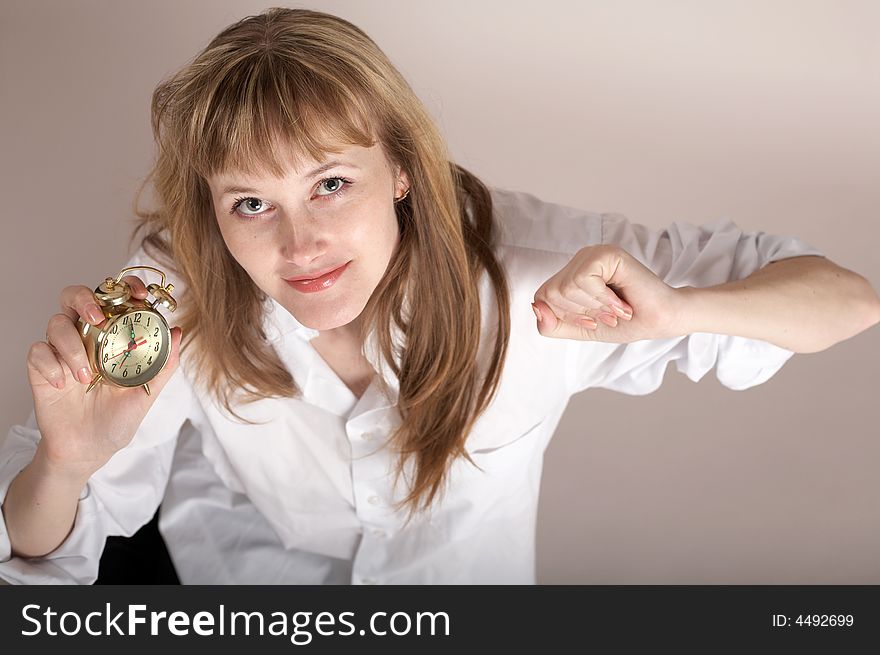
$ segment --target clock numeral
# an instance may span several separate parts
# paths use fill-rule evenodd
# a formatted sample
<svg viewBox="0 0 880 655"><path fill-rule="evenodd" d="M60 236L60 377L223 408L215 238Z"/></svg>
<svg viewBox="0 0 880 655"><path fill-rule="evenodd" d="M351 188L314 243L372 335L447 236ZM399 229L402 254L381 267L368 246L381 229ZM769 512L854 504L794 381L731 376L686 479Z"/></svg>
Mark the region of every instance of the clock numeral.
<svg viewBox="0 0 880 655"><path fill-rule="evenodd" d="M160 343L157 341L154 348L154 351L158 352L159 351Z"/></svg>
<svg viewBox="0 0 880 655"><path fill-rule="evenodd" d="M103 361L105 363L107 363L109 359L109 355L108 354L104 354Z"/></svg>
<svg viewBox="0 0 880 655"><path fill-rule="evenodd" d="M114 324L111 330L111 333L115 335L116 334L118 333L118 323Z"/></svg>
<svg viewBox="0 0 880 655"><path fill-rule="evenodd" d="M128 315L127 315L123 317L122 325L128 325L130 322L131 317Z"/></svg>
<svg viewBox="0 0 880 655"><path fill-rule="evenodd" d="M127 377L128 370L126 367L123 371L123 373L122 377Z"/></svg>
<svg viewBox="0 0 880 655"><path fill-rule="evenodd" d="M109 340L110 339L106 338L105 339L103 343L103 347L105 348L108 346Z"/></svg>
<svg viewBox="0 0 880 655"><path fill-rule="evenodd" d="M156 326L153 336L156 337L159 335L159 328L157 327Z"/></svg>
<svg viewBox="0 0 880 655"><path fill-rule="evenodd" d="M139 363L136 368L136 374L140 374L141 372L141 366Z"/></svg>
<svg viewBox="0 0 880 655"><path fill-rule="evenodd" d="M148 359L147 363L149 366L152 362L152 357L151 355Z"/></svg>
<svg viewBox="0 0 880 655"><path fill-rule="evenodd" d="M139 312L135 314L134 321L136 323L140 323L141 317L141 313Z"/></svg>
<svg viewBox="0 0 880 655"><path fill-rule="evenodd" d="M151 322L151 318L152 317L148 316L148 320L147 321L146 326L149 327Z"/></svg>
<svg viewBox="0 0 880 655"><path fill-rule="evenodd" d="M114 363L111 368L111 372L115 372L115 369L117 365L117 363Z"/></svg>

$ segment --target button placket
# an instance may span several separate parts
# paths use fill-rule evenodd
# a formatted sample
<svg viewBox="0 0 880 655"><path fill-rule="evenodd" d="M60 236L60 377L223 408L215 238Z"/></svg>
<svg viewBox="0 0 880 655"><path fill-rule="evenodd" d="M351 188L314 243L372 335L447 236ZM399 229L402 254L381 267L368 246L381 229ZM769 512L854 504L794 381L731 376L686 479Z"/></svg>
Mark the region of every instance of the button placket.
<svg viewBox="0 0 880 655"><path fill-rule="evenodd" d="M363 584L382 584L382 573L388 564L388 541L390 533L384 529L392 527L390 499L393 495L388 491L389 473L393 468L390 453L382 444L394 426L394 419L387 416L388 410L383 408L380 412L365 412L347 422L346 429L351 445L352 458L351 471L356 513L362 524L362 538L355 554L352 570L352 582Z"/></svg>

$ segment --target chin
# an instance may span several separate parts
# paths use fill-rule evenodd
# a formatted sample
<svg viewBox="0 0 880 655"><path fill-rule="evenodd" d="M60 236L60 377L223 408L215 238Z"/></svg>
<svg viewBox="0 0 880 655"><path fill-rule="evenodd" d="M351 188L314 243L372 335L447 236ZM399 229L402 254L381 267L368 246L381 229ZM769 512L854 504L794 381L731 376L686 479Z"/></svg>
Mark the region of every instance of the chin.
<svg viewBox="0 0 880 655"><path fill-rule="evenodd" d="M356 320L363 310L363 306L357 307L350 303L346 303L345 307L335 312L331 310L314 308L312 312L301 304L298 307L298 311L290 311L298 321L306 327L321 331L328 331L343 327Z"/></svg>
<svg viewBox="0 0 880 655"><path fill-rule="evenodd" d="M300 323L306 327L323 332L333 330L346 324L346 322L342 322L330 320L305 320L295 316Z"/></svg>

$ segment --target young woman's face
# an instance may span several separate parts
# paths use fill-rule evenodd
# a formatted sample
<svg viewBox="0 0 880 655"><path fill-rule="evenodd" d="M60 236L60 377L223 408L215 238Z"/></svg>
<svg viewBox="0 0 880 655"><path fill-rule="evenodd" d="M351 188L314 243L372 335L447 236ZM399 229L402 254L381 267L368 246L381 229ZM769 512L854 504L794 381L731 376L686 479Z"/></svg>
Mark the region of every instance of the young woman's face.
<svg viewBox="0 0 880 655"><path fill-rule="evenodd" d="M303 325L321 331L331 330L350 324L359 316L385 272L398 243L399 233L393 200L410 187L408 177L389 163L379 143L372 147L348 146L339 155L330 154L327 161L291 161L282 177L248 177L232 173L213 176L208 179L219 229L231 254L262 290L284 307ZM346 264L345 270L330 285L325 281L318 292L288 280L303 276L312 277ZM321 171L313 172L331 162L339 162Z"/></svg>

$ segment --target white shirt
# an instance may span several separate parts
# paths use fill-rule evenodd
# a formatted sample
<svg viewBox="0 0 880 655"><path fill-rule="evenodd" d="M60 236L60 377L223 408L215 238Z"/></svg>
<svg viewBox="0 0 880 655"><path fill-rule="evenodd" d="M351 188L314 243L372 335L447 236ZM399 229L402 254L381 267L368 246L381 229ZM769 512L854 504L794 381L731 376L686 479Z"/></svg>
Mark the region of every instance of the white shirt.
<svg viewBox="0 0 880 655"><path fill-rule="evenodd" d="M401 484L391 489L394 456L383 444L401 418L395 407L399 385L369 339L365 355L390 386L391 398L382 394L375 380L358 400L308 342L319 332L304 326L273 300L266 306L265 333L303 391L302 398L264 399L236 410L255 425L238 424L194 384L187 356L156 400L130 444L93 475L81 494L73 531L55 551L37 560L12 559L5 526L0 519L0 577L12 583L90 583L95 580L106 535L132 535L162 506L159 525L182 583L390 584L413 583L534 583L536 514L544 451L572 395L593 386L641 396L659 388L669 361L695 382L714 367L720 383L733 390L745 389L766 382L794 353L762 340L704 333L624 344L614 344L547 338L539 334L530 304L538 287L564 267L581 247L593 244L618 244L672 286L706 287L745 277L770 262L794 256L824 254L796 237L744 232L728 219L719 219L700 227L681 221L655 231L617 214L601 214L544 202L527 193L491 189L500 231L496 252L508 277L511 296L511 331L508 354L497 395L467 438L467 450L482 472L461 458L454 463L445 496L430 511L402 530L403 517L389 508L405 494ZM31 460L40 436L32 414L27 424L13 426L0 452L0 499L15 476ZM480 292L484 311L480 361L484 371L497 317L488 277L483 275ZM157 264L139 252L129 262Z"/></svg>

